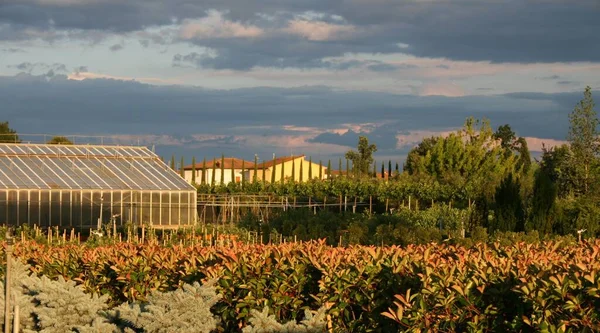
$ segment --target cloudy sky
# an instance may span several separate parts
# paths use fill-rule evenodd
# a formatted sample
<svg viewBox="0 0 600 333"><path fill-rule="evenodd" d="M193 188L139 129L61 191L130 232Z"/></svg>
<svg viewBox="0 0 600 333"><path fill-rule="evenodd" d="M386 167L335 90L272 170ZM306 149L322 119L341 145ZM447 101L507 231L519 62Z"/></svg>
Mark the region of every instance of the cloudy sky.
<svg viewBox="0 0 600 333"><path fill-rule="evenodd" d="M366 135L379 146L376 158L401 162L409 150L424 137L442 134L460 127L467 116L491 119L494 128L507 122L537 150L564 141L568 128L568 115L582 95L585 85L600 90L600 1L594 0L233 0L0 0L0 121L8 121L27 141L42 142L44 135L70 135L78 141L154 145L161 156L211 157L223 154L250 159L295 154L312 155L314 159L336 159L356 144L359 135Z"/></svg>

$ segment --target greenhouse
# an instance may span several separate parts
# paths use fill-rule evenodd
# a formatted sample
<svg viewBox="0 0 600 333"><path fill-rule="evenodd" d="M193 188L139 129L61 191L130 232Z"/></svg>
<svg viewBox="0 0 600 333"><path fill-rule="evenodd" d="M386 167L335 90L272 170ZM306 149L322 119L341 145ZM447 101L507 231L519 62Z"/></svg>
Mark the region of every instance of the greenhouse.
<svg viewBox="0 0 600 333"><path fill-rule="evenodd" d="M78 145L10 144L0 143L0 224L15 226L21 225L56 226L63 228L96 228L102 223L115 222L118 226L129 222L137 224L151 224L156 227L174 227L195 224L197 217L196 190L168 166L154 153L145 147Z"/></svg>

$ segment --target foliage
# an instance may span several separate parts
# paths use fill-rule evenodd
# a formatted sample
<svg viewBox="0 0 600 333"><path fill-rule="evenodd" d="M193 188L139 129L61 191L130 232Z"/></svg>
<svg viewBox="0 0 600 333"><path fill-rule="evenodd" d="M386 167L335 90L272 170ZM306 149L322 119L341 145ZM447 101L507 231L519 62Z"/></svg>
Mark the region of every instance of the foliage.
<svg viewBox="0 0 600 333"><path fill-rule="evenodd" d="M525 222L524 209L521 197L519 180L514 178L513 174L509 174L501 183L499 187L497 188L495 196L496 207L495 214L495 219L491 229L493 230L508 231L513 231L520 232L525 230Z"/></svg>
<svg viewBox="0 0 600 333"><path fill-rule="evenodd" d="M570 125L568 139L573 156L573 160L571 161L576 172L573 176L581 178L580 182L581 186L577 188L577 192L583 194L588 193L592 179L590 174L592 166L597 160L600 153L600 139L598 129L599 120L594 109L595 105L592 96L591 89L589 86L585 88L584 97L569 116Z"/></svg>
<svg viewBox="0 0 600 333"><path fill-rule="evenodd" d="M245 333L322 333L326 332L326 327L325 308L321 308L314 314L307 310L305 310L305 319L298 323L294 321L290 321L284 324L279 323L274 315L269 315L269 308L265 307L262 312L255 310L251 310L251 316L249 320L250 325L245 327L242 332Z"/></svg>
<svg viewBox="0 0 600 333"><path fill-rule="evenodd" d="M0 122L0 143L20 143L21 141L16 131L13 129L9 127L9 122L5 121L7 122Z"/></svg>
<svg viewBox="0 0 600 333"><path fill-rule="evenodd" d="M47 142L47 144L68 145L73 145L73 143L71 140L64 136L54 136L52 139Z"/></svg>
<svg viewBox="0 0 600 333"><path fill-rule="evenodd" d="M111 321L122 327L128 328L136 332L160 333L179 332L211 332L217 328L218 318L214 317L210 311L219 299L211 282L202 286L197 281L192 284L185 284L182 288L169 292L152 291L145 302L125 303L109 312L108 316Z"/></svg>
<svg viewBox="0 0 600 333"><path fill-rule="evenodd" d="M145 321L153 317L168 325L175 321L175 311L189 314L190 299L198 296L197 285L169 295L165 293L199 281L216 280L215 291L222 296L211 308L211 313L219 319L218 330L237 333L251 323L252 315L268 306L268 315L279 322L302 321L304 310L326 308L328 319L336 330L353 332L414 330L429 331L527 331L562 327L579 332L600 330L599 298L600 292L600 240L578 243L571 240L549 241L535 231L526 234L496 233L489 236L491 243L475 243L468 246L455 245L452 240L436 244L377 247L368 246L330 247L321 242L292 243L277 245L239 245L227 247L133 245L124 243L94 248L73 245L63 246L47 246L31 242L20 242L15 247L15 255L30 264L33 272L58 282L60 276L77 284L88 293L103 294L110 296L109 305L118 305L124 300L138 303ZM131 325L138 317L127 324L116 319L126 315L112 316L109 310L104 317L113 325ZM154 311L147 305L155 299L153 295L160 295ZM166 304L176 303L173 298L187 304L165 308ZM117 309L129 312L131 305L120 305ZM402 295L392 300L388 295ZM88 325L102 325L95 320Z"/></svg>
<svg viewBox="0 0 600 333"><path fill-rule="evenodd" d="M351 161L352 163L353 172L357 175L369 175L369 166L373 163L373 159L372 155L378 150L375 144L369 144L368 138L365 136L359 136L357 151L352 150L348 151L345 155L346 159ZM377 172L374 169L373 172Z"/></svg>

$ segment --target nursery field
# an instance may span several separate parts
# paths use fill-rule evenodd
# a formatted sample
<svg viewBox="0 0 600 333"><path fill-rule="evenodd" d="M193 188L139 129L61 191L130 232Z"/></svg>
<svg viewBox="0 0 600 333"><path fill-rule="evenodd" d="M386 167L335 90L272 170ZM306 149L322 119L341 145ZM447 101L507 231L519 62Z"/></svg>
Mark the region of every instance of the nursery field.
<svg viewBox="0 0 600 333"><path fill-rule="evenodd" d="M553 241L534 244L520 243L508 246L482 243L469 247L441 244L377 247L369 246L331 247L320 241L271 245L257 245L234 243L230 246L175 245L118 243L98 246L79 244L48 245L26 240L14 245L13 253L41 281L73 281L61 282L86 294L106 295L98 299L99 305L78 316L78 320L89 320L66 328L78 332L99 331L101 326L119 332L157 332L180 331L202 316L200 307L211 308L205 314L215 322L204 331L237 332L267 332L260 327L270 325L265 314L257 321L255 311L267 311L280 323L304 320L308 309L317 315L304 331L357 332L435 331L446 332L464 331L493 332L511 331L582 332L600 332L600 245L600 241L567 244ZM39 330L59 324L46 321L40 306L55 307L60 303L34 300L34 310L21 311L21 321ZM178 289L180 294L172 300L187 303L170 307L156 300ZM215 286L200 293L196 282ZM29 297L39 297L42 292L31 292L31 286L27 286ZM133 319L123 319L128 311L137 311ZM153 317L162 322L147 322ZM161 306L143 307L155 303Z"/></svg>

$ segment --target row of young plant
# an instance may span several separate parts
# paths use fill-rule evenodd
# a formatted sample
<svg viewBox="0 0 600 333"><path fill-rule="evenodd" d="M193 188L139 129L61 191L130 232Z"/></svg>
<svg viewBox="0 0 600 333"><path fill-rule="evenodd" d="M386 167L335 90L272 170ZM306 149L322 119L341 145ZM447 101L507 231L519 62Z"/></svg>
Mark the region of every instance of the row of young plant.
<svg viewBox="0 0 600 333"><path fill-rule="evenodd" d="M600 241L571 244L551 241L535 244L520 243L508 246L481 243L471 247L444 244L412 245L404 247L331 247L321 242L292 243L277 245L242 245L223 247L138 245L125 243L93 248L75 245L48 246L29 241L17 244L14 252L17 257L30 265L33 273L54 280L62 278L75 282L88 293L107 295L110 308L127 302L144 305L155 292L168 292L196 282L216 281L215 287L220 299L211 306L211 312L218 320L218 331L236 332L247 326L253 309L260 311L266 308L279 322L303 319L304 310L326 309L327 320L336 332L448 331L505 331L594 332L600 329Z"/></svg>
<svg viewBox="0 0 600 333"><path fill-rule="evenodd" d="M280 196L297 197L312 197L317 199L346 197L351 198L367 199L371 197L375 200L383 201L387 200L406 201L410 199L432 202L467 201L471 196L468 186L456 186L440 183L432 179L417 181L408 177L399 176L391 180L386 180L370 178L356 178L341 176L326 180L320 180L316 179L304 182L295 182L291 180L273 183L260 181L236 183L232 182L225 185L217 184L213 185L205 184L197 184L198 194L236 194L240 193L247 194L272 194Z"/></svg>

